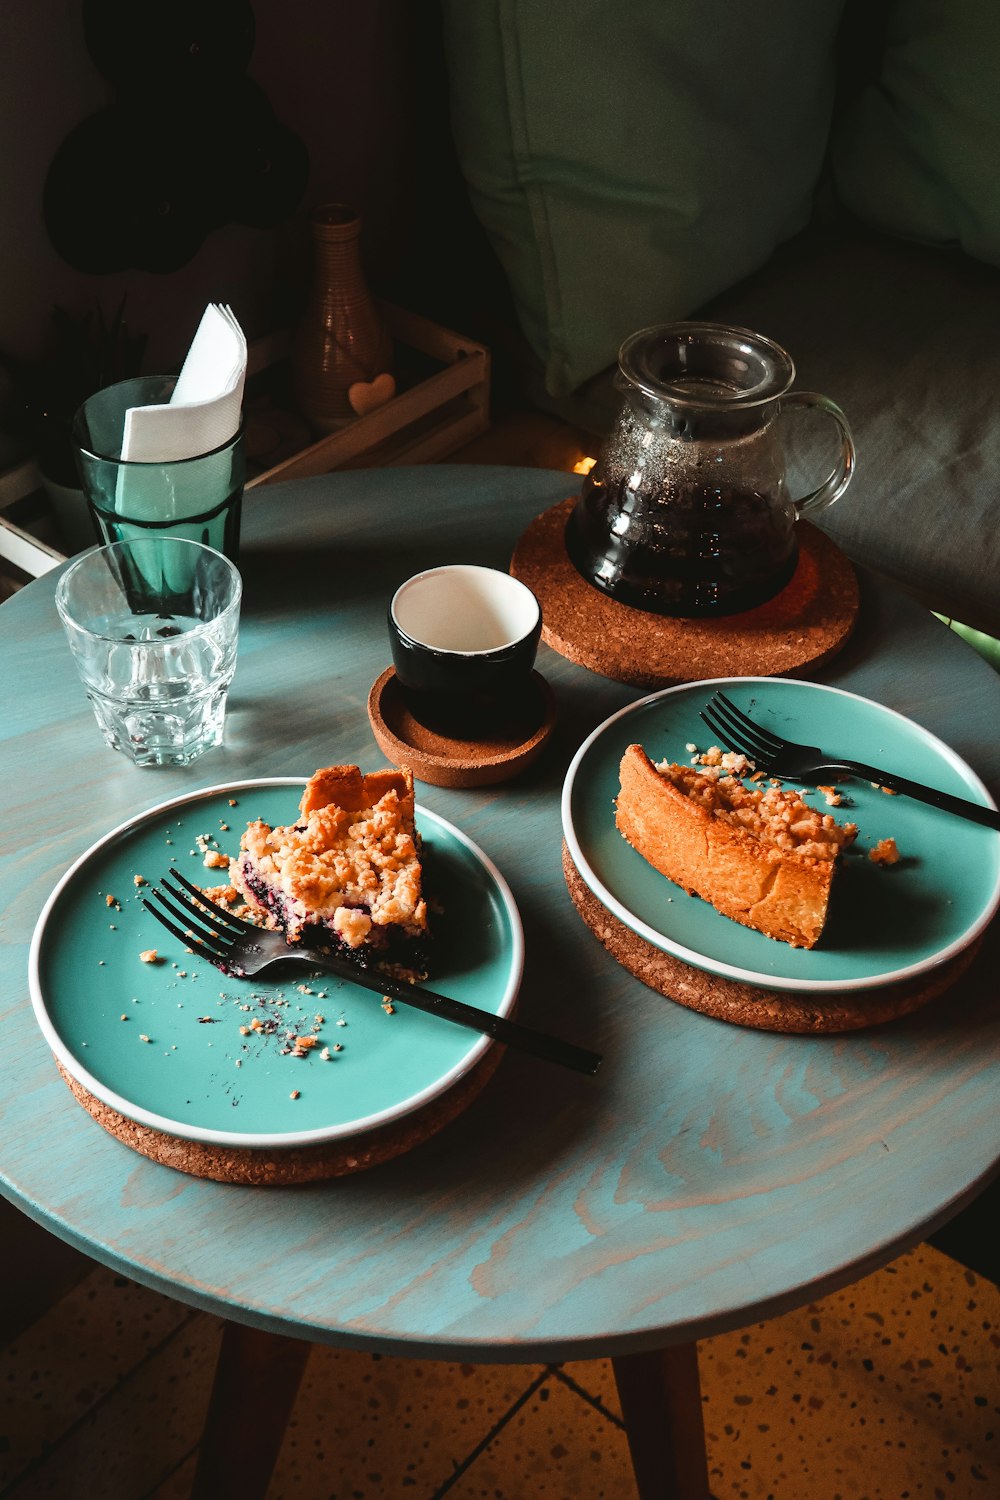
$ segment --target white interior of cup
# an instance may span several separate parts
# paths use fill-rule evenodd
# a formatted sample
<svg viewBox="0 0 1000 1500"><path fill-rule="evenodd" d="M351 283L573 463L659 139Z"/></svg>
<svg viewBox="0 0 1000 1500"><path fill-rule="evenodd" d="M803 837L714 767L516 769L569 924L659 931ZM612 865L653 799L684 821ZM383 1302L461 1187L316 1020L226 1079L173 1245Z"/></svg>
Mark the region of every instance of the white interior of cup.
<svg viewBox="0 0 1000 1500"><path fill-rule="evenodd" d="M399 587L391 603L392 618L408 638L435 650L467 654L497 650L512 645L530 634L538 622L539 604L527 586L501 571L475 565L448 565L417 574Z"/></svg>

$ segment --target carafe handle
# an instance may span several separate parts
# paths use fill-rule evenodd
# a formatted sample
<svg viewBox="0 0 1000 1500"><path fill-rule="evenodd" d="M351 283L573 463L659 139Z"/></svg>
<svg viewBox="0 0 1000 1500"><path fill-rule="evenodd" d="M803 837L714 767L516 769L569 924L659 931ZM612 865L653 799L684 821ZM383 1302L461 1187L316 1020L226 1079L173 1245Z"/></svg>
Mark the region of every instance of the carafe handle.
<svg viewBox="0 0 1000 1500"><path fill-rule="evenodd" d="M843 494L851 480L856 463L856 452L851 432L844 413L832 400L818 393L807 391L791 391L781 398L781 412L793 406L820 410L829 414L839 430L841 447L837 464L820 486L793 502L798 514L815 513L830 506Z"/></svg>

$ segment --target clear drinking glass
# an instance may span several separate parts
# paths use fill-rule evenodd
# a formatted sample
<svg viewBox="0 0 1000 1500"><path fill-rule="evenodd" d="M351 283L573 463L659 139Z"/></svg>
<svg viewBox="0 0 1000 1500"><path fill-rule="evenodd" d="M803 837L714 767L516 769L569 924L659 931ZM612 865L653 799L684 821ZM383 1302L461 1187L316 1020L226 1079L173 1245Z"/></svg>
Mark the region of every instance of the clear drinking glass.
<svg viewBox="0 0 1000 1500"><path fill-rule="evenodd" d="M77 465L83 491L95 520L99 540L110 543L143 535L184 537L218 549L235 562L238 558L242 498L245 481L245 448L242 428L226 443L210 451L183 459L147 462L122 459L126 411L131 408L167 404L176 381L159 375L126 380L97 392L82 404L72 423Z"/></svg>
<svg viewBox="0 0 1000 1500"><path fill-rule="evenodd" d="M78 670L107 744L140 765L186 765L222 740L227 694L235 670L242 583L238 569L221 553L199 543L172 537L140 538L86 551L59 577L55 600Z"/></svg>

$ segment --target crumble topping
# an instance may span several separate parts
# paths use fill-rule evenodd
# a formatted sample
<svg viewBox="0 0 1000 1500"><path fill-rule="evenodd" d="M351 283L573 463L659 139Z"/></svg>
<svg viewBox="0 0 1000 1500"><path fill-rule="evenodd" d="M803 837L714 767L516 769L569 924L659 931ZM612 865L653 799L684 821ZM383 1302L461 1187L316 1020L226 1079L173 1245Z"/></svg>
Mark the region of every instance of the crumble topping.
<svg viewBox="0 0 1000 1500"><path fill-rule="evenodd" d="M249 824L241 840L241 853L229 868L231 881L252 903L269 910L292 942L300 939L305 923L318 923L328 928L348 949L357 949L388 933L419 939L427 934L427 907L422 891L422 871L413 819L412 778L407 773L387 772L362 776L357 767L336 767L317 772L304 791L297 823L273 829L259 819Z"/></svg>
<svg viewBox="0 0 1000 1500"><path fill-rule="evenodd" d="M685 747L691 754L691 765L703 782L722 784L726 789L717 804L713 796L693 789L690 769L665 760L655 764L655 769L722 820L745 828L763 840L814 859L835 859L840 849L849 847L858 836L858 826L852 823L841 825L827 815L820 814L802 800L800 794L785 790L781 779L769 778L770 791L762 795L744 787L743 781L760 782L765 774L756 770L754 762L739 752L724 752L716 745L702 751L691 741ZM882 838L868 851L868 859L882 868L898 863L901 856L893 838ZM834 784L816 784L828 807L852 804ZM747 807L744 794L753 801L760 797L755 808ZM872 781L871 787L892 794L889 789Z"/></svg>
<svg viewBox="0 0 1000 1500"><path fill-rule="evenodd" d="M754 763L743 753L731 751L724 751L718 746L713 745L703 752L693 754L691 764L702 766L715 771L716 775L746 776L755 771ZM697 752L697 747L690 743L686 748L691 752Z"/></svg>
<svg viewBox="0 0 1000 1500"><path fill-rule="evenodd" d="M240 844L261 876L284 895L291 916L301 923L311 915L330 918L337 935L351 948L365 942L373 926L397 925L416 935L426 929L426 906L422 896L414 835L403 827L397 794L389 791L376 806L356 813L334 805L316 810L301 824L274 829L259 821L249 825Z"/></svg>
<svg viewBox="0 0 1000 1500"><path fill-rule="evenodd" d="M796 792L772 785L765 789L745 786L736 775L711 775L714 762L708 762L708 772L662 761L655 769L693 801L722 822L740 828L769 845L814 861L833 862L841 850L851 844L859 831L854 823L839 824L832 816L806 804Z"/></svg>

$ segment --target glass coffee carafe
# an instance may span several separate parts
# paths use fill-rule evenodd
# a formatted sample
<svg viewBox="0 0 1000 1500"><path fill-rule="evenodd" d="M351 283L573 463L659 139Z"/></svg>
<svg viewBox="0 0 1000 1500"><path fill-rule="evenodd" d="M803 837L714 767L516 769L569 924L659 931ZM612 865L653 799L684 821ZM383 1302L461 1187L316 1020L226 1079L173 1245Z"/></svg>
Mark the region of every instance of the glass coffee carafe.
<svg viewBox="0 0 1000 1500"><path fill-rule="evenodd" d="M622 398L617 421L567 523L565 541L570 560L590 583L621 602L660 614L687 617L724 615L746 610L771 598L791 579L797 560L796 521L831 505L844 492L853 474L855 451L847 421L835 403L816 393L790 391L795 372L791 357L776 343L746 329L707 322L685 322L639 330L622 345L616 382ZM797 500L788 493L783 447L784 414L805 407L827 412L838 428L839 454L834 468L820 486Z"/></svg>

